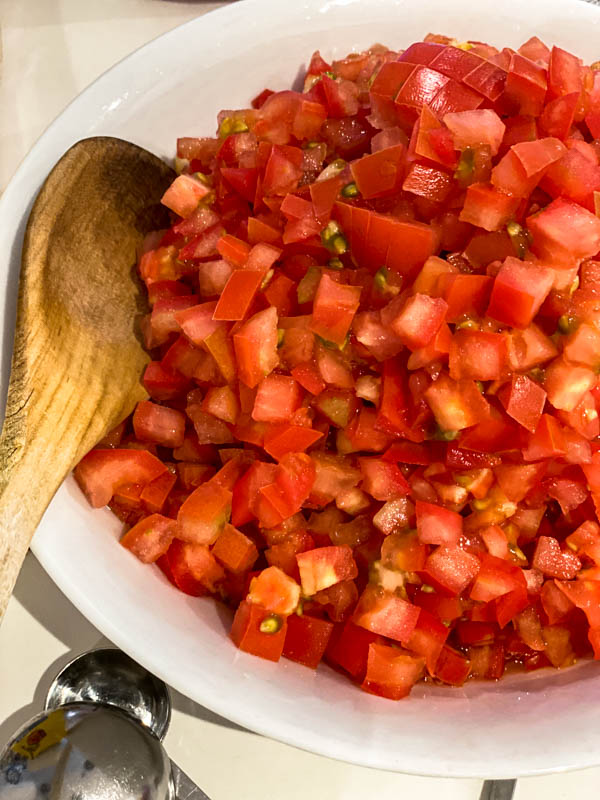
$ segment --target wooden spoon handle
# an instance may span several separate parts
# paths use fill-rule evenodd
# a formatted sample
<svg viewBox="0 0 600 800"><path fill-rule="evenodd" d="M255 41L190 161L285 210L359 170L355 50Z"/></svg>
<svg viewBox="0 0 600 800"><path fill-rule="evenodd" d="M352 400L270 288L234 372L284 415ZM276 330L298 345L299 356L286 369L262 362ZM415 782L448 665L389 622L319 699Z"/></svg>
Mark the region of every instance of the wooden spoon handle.
<svg viewBox="0 0 600 800"><path fill-rule="evenodd" d="M29 357L28 342L16 336L5 420L0 441L0 620L5 610L34 532L47 506L68 470L73 456L71 451L53 446L60 439L48 429L49 421L55 427L60 421L50 418L44 419L47 405L39 400L57 388L47 384L35 385L28 368ZM23 314L22 293L19 302L19 316ZM35 357L44 357L39 351Z"/></svg>
<svg viewBox="0 0 600 800"><path fill-rule="evenodd" d="M44 352L45 338L36 325L30 321L26 336L24 326L18 324L14 350L5 421L0 438L0 621L3 615L33 535L47 507L64 478L82 456L105 433L106 417L101 413L89 422L89 414L69 372L69 360L64 355ZM26 313L22 292L18 312L19 319ZM90 396L97 400L94 388L90 387ZM83 354L71 353L72 360ZM50 371L47 366L49 361L54 366ZM129 409L123 409L123 417ZM63 411L57 415L57 408Z"/></svg>

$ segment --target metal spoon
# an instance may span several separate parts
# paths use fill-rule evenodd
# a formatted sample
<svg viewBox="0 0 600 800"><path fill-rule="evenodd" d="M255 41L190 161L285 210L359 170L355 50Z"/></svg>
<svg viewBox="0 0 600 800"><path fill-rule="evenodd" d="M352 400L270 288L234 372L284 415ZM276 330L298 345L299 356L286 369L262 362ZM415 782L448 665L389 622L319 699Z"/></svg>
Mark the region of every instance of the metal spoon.
<svg viewBox="0 0 600 800"><path fill-rule="evenodd" d="M480 800L512 800L516 787L516 779L507 779L505 780L486 780L483 785Z"/></svg>
<svg viewBox="0 0 600 800"><path fill-rule="evenodd" d="M153 800L210 800L174 762L169 760L160 742L167 732L171 714L171 703L166 685L122 652L113 648L87 652L74 659L60 672L51 685L46 699L45 712L32 720L14 737L0 756L0 795L16 783L32 782L39 788L45 786L52 800L76 797L80 800L100 800L110 796Z"/></svg>

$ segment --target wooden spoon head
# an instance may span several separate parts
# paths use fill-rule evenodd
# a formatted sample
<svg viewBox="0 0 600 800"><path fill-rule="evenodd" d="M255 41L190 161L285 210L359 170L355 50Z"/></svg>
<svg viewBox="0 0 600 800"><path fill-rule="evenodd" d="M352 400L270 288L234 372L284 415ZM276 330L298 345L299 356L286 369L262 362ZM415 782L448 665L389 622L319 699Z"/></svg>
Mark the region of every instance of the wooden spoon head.
<svg viewBox="0 0 600 800"><path fill-rule="evenodd" d="M95 137L78 142L62 158L49 175L32 209L24 241L17 336L27 336L27 347L32 347L32 335L43 358L43 365L37 365L38 379L46 378L55 385L58 372L63 376L58 388L68 405L77 406L71 428L73 440L80 437L74 458L81 456L108 430L134 409L136 402L146 396L140 380L149 358L142 347L139 326L140 316L148 310L136 272L136 251L147 232L169 225L168 211L158 202L174 176L172 169L151 153L128 142L110 137Z"/></svg>
<svg viewBox="0 0 600 800"><path fill-rule="evenodd" d="M45 181L32 210L24 239L15 339L5 421L0 438L0 621L32 536L51 498L70 469L106 432L124 418L146 394L140 381L149 358L142 348L138 325L140 313L146 310L136 271L136 250L147 232L169 225L167 210L158 204L175 173L157 157L129 142L100 136L78 142L61 159Z"/></svg>

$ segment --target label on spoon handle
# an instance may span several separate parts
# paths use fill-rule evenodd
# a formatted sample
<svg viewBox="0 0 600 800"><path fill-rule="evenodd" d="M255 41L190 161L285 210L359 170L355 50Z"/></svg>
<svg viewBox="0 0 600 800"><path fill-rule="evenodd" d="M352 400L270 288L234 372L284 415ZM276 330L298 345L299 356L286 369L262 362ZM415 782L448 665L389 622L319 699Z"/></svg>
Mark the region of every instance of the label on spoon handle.
<svg viewBox="0 0 600 800"><path fill-rule="evenodd" d="M171 760L172 776L175 789L175 796L176 800L210 800L210 798L190 779L188 775L179 768L176 763Z"/></svg>

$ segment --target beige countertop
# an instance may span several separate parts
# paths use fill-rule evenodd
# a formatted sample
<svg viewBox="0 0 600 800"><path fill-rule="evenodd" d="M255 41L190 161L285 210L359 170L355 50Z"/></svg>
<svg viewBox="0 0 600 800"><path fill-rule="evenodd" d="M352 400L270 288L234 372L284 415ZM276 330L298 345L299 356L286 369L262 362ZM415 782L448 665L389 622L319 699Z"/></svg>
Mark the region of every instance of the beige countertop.
<svg viewBox="0 0 600 800"><path fill-rule="evenodd" d="M107 68L139 46L175 26L225 4L195 0L0 0L0 192L4 189L21 160L44 129L71 99ZM215 800L349 800L415 798L422 800L477 800L481 781L419 778L369 770L309 754L243 730L175 693L172 724L165 744L170 755ZM100 633L89 624L45 574L33 556L29 554L0 632L0 748L21 723L41 709L45 692L54 674L73 656L104 641ZM600 769L522 781L517 786L516 800L597 800L600 783Z"/></svg>

